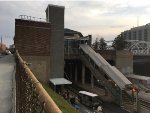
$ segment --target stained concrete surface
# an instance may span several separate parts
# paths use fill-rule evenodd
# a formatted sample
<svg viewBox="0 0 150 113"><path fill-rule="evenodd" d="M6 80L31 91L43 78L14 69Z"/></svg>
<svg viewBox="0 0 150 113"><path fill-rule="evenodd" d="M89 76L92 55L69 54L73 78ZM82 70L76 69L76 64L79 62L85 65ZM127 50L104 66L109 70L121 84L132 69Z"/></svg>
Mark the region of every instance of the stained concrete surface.
<svg viewBox="0 0 150 113"><path fill-rule="evenodd" d="M13 108L13 100L12 102L13 98L13 79L15 72L15 63L14 56L12 55L7 55L5 56L1 56L0 59L0 113L11 113Z"/></svg>

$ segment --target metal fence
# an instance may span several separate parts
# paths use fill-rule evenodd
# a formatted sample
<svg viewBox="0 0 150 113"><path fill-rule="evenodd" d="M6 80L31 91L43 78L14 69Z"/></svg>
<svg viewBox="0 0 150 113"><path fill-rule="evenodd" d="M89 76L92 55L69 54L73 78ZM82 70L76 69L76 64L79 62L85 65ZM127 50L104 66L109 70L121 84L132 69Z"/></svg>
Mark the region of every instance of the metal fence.
<svg viewBox="0 0 150 113"><path fill-rule="evenodd" d="M42 22L46 22L46 19L35 17L30 16L26 15L19 15L19 19L25 20L36 21Z"/></svg>
<svg viewBox="0 0 150 113"><path fill-rule="evenodd" d="M60 109L59 109L55 103L42 86L40 82L38 81L34 75L30 70L26 64L20 56L18 52L16 54L16 113L62 113Z"/></svg>

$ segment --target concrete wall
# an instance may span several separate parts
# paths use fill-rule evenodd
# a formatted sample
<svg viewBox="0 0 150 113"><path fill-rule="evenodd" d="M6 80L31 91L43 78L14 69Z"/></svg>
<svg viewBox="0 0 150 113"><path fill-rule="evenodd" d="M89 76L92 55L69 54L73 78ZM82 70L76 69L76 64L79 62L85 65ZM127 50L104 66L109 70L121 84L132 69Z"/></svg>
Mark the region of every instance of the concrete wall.
<svg viewBox="0 0 150 113"><path fill-rule="evenodd" d="M115 63L117 68L124 74L129 74L133 73L133 56L131 52L125 51L116 51L116 63Z"/></svg>
<svg viewBox="0 0 150 113"><path fill-rule="evenodd" d="M133 68L134 74L146 76L149 76L150 78L150 67L149 69L150 65L150 56L135 56L134 54L133 61Z"/></svg>
<svg viewBox="0 0 150 113"><path fill-rule="evenodd" d="M114 66L116 66L116 68L120 70L123 74L127 74L131 73L129 74L133 73L133 54L131 52L127 51L121 51L107 50L102 50L104 51L100 50L96 50L97 53L101 54L104 59L106 60L112 65L110 61L113 61L114 62Z"/></svg>
<svg viewBox="0 0 150 113"><path fill-rule="evenodd" d="M48 81L51 76L50 75L50 56L22 56L23 60L27 62L28 64L29 62L29 67L33 73L34 73L38 80L45 82L49 82Z"/></svg>

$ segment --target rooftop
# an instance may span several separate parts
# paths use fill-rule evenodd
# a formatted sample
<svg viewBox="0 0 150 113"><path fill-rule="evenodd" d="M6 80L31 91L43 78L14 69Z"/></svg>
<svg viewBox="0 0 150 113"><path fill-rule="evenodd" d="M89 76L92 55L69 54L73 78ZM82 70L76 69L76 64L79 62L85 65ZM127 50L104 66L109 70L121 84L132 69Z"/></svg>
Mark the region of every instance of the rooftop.
<svg viewBox="0 0 150 113"><path fill-rule="evenodd" d="M80 94L82 94L93 97L99 96L98 95L90 92L84 91L79 91Z"/></svg>
<svg viewBox="0 0 150 113"><path fill-rule="evenodd" d="M23 20L36 21L42 22L46 22L46 19L37 17L34 17L26 15L19 15L19 19Z"/></svg>
<svg viewBox="0 0 150 113"><path fill-rule="evenodd" d="M68 80L64 78L53 78L48 80L55 85L60 85L67 84L71 84L73 83Z"/></svg>
<svg viewBox="0 0 150 113"><path fill-rule="evenodd" d="M77 31L72 30L67 28L65 28L64 31L65 36L67 36L67 34L79 34L80 37L83 37L82 33Z"/></svg>

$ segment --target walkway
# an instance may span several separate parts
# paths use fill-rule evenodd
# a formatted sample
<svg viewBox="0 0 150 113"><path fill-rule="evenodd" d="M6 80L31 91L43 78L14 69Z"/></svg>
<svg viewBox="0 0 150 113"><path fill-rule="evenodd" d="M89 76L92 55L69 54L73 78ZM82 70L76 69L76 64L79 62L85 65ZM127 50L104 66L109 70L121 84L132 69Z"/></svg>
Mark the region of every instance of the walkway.
<svg viewBox="0 0 150 113"><path fill-rule="evenodd" d="M15 73L15 61L13 56L11 55L7 55L5 56L0 56L0 113L11 113L12 111L13 105L12 101L13 103L12 99L13 101L13 77Z"/></svg>

